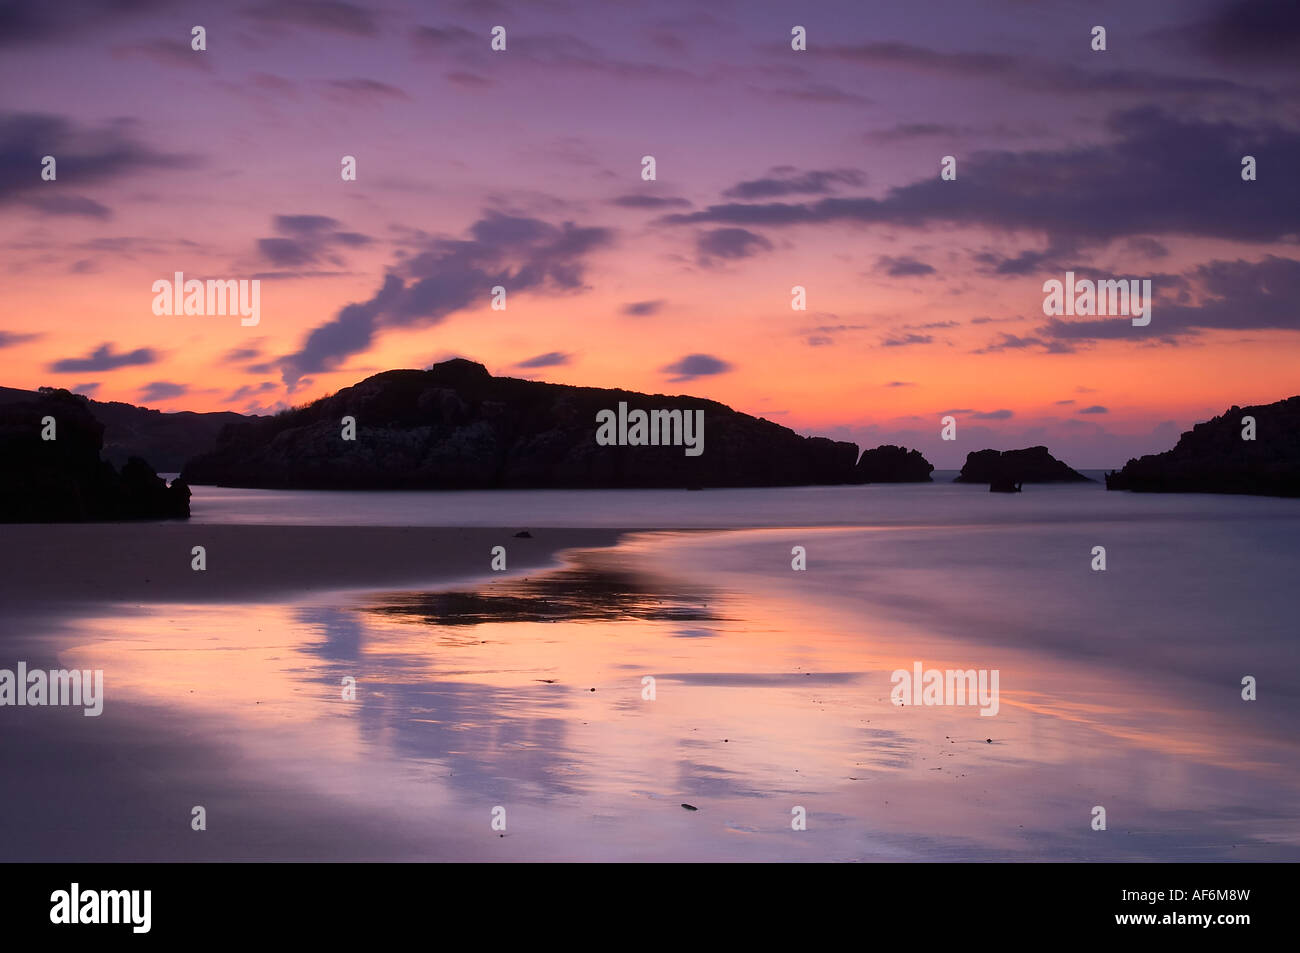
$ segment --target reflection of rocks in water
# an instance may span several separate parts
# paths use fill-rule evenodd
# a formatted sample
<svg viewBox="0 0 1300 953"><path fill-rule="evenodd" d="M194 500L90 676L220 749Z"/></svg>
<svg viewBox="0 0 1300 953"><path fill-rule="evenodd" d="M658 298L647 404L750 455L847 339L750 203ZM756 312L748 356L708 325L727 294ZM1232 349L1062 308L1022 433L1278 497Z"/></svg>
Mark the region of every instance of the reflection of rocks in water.
<svg viewBox="0 0 1300 953"><path fill-rule="evenodd" d="M596 621L627 620L712 621L721 619L716 610L720 592L708 587L691 585L640 571L629 564L630 560L607 553L583 552L575 555L570 567L533 577L490 583L477 590L424 593L396 593L385 596L385 604L370 607L376 612L416 617L433 624L467 626L493 622Z"/></svg>

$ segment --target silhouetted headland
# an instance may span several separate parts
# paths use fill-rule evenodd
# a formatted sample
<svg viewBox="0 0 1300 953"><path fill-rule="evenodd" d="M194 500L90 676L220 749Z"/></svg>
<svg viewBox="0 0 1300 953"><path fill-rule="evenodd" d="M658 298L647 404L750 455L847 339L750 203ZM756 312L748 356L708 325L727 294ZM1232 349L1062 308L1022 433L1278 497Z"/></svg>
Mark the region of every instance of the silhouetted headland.
<svg viewBox="0 0 1300 953"><path fill-rule="evenodd" d="M1269 404L1232 408L1209 421L1196 424L1191 431L1184 432L1173 450L1129 460L1121 470L1105 474L1107 489L1147 492L1187 492L1245 494L1300 497L1300 395Z"/></svg>
<svg viewBox="0 0 1300 953"><path fill-rule="evenodd" d="M119 473L112 463L100 459L104 427L89 411L85 400L60 389L43 393L32 400L0 404L0 522L52 522L173 518L188 518L190 490L177 480L169 488L149 464L136 456L128 459Z"/></svg>

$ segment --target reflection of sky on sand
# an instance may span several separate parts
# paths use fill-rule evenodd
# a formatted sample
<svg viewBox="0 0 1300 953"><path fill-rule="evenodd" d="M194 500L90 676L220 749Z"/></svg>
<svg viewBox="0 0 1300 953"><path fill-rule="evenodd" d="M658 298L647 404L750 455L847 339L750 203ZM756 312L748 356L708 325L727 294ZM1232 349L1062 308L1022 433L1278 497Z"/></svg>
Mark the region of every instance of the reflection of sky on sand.
<svg viewBox="0 0 1300 953"><path fill-rule="evenodd" d="M565 570L448 593L375 593L358 605L327 599L291 606L164 606L95 620L64 663L105 669L109 696L166 702L203 731L227 733L247 751L250 782L269 769L341 798L358 799L401 825L487 828L491 806L507 806L510 840L483 857L659 859L1195 859L1300 857L1294 816L1278 816L1297 791L1294 751L1142 675L1056 661L1008 647L948 641L905 621L869 618L834 600L801 598L775 577L687 574L686 579L715 578L716 588L684 582L665 568L690 563L679 547L706 546L709 538L646 534L617 549L576 553ZM889 673L919 660L934 668L999 668L1002 711L982 718L977 708L895 707L889 703ZM1094 804L1108 807L1110 831L1089 830ZM791 831L791 808L807 808L808 831ZM357 701L341 700L343 677L357 678ZM655 677L655 701L642 699L645 675Z"/></svg>

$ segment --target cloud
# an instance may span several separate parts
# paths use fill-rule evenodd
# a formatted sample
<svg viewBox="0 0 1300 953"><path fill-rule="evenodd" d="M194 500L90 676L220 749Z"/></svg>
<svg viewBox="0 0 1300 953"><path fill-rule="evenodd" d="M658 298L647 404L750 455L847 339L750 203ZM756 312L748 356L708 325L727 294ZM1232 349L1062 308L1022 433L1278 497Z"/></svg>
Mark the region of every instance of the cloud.
<svg viewBox="0 0 1300 953"><path fill-rule="evenodd" d="M650 316L658 313L666 303L663 299L657 299L627 303L621 309L621 314L633 316Z"/></svg>
<svg viewBox="0 0 1300 953"><path fill-rule="evenodd" d="M721 374L733 370L733 365L725 361L707 354L690 354L660 369L661 373L670 375L671 382L683 382L706 376Z"/></svg>
<svg viewBox="0 0 1300 953"><path fill-rule="evenodd" d="M147 403L172 399L187 393L189 389L187 385L164 381L154 381L141 388L139 400Z"/></svg>
<svg viewBox="0 0 1300 953"><path fill-rule="evenodd" d="M1110 411L1105 406L1099 405L1093 405L1079 410L1076 413L1091 415L1106 414Z"/></svg>
<svg viewBox="0 0 1300 953"><path fill-rule="evenodd" d="M337 0L269 0L243 10L243 15L262 22L299 26L347 35L368 37L377 34L377 22L374 14L363 7Z"/></svg>
<svg viewBox="0 0 1300 953"><path fill-rule="evenodd" d="M1000 409L995 411L983 412L974 412L970 415L973 419L992 420L999 420L1012 418L1014 415L1013 411L1006 409Z"/></svg>
<svg viewBox="0 0 1300 953"><path fill-rule="evenodd" d="M84 358L67 358L55 361L48 365L48 369L52 372L60 373L109 371L128 366L155 364L160 358L152 348L140 348L126 353L115 353L115 346L111 343L104 343Z"/></svg>
<svg viewBox="0 0 1300 953"><path fill-rule="evenodd" d="M1198 334L1203 330L1300 330L1300 261L1268 254L1258 262L1215 260L1198 266L1183 276L1195 292L1195 303L1167 303L1157 289L1171 283L1179 276L1157 276L1153 281L1154 302L1149 327L1133 327L1128 317L1106 317L1091 319L1070 319L1052 318L1036 331L1042 336L1066 340L1133 339L1149 343L1160 338L1168 342L1178 337Z"/></svg>
<svg viewBox="0 0 1300 953"><path fill-rule="evenodd" d="M0 330L0 349L16 346L40 339L44 336L42 333L25 333L11 332Z"/></svg>
<svg viewBox="0 0 1300 953"><path fill-rule="evenodd" d="M325 96L333 101L365 105L373 105L387 100L410 101L410 96L400 88L373 79L359 78L328 81L325 85Z"/></svg>
<svg viewBox="0 0 1300 953"><path fill-rule="evenodd" d="M39 42L64 41L80 33L95 31L164 9L172 4L172 0L66 0L58 3L34 3L21 0L5 0L0 6L0 45L26 45Z"/></svg>
<svg viewBox="0 0 1300 953"><path fill-rule="evenodd" d="M459 47L464 48L482 40L482 36L460 26L433 27L429 26L416 26L410 32L410 38L413 46L417 51L429 53L439 53Z"/></svg>
<svg viewBox="0 0 1300 953"><path fill-rule="evenodd" d="M780 166L772 169L767 177L742 182L722 192L725 197L747 200L779 197L797 194L826 194L832 192L837 185L860 186L865 183L865 176L853 169L816 170L801 172L792 166Z"/></svg>
<svg viewBox="0 0 1300 953"><path fill-rule="evenodd" d="M830 84L814 83L789 88L751 89L764 97L776 97L810 103L829 104L868 105L875 103L873 99Z"/></svg>
<svg viewBox="0 0 1300 953"><path fill-rule="evenodd" d="M963 161L958 180L944 183L936 175L890 190L883 198L828 196L812 202L719 203L695 212L670 214L660 219L663 224L714 224L738 227L773 227L835 223L921 227L938 223L1038 231L1049 237L1049 248L1063 249L1120 238L1172 234L1270 243L1300 232L1300 177L1280 174L1243 184L1237 174L1243 154L1257 155L1279 170L1300 166L1300 133L1270 123L1248 128L1231 122L1177 119L1154 106L1113 113L1104 125L1113 140L1104 144L1073 145L1055 150L1016 152L1004 150L976 152ZM1017 263L1024 269L1034 266L1028 260Z"/></svg>
<svg viewBox="0 0 1300 953"><path fill-rule="evenodd" d="M73 393L77 393L92 396L102 385L98 382L79 383L70 389Z"/></svg>
<svg viewBox="0 0 1300 953"><path fill-rule="evenodd" d="M889 277L900 277L921 276L935 273L935 269L930 265L908 256L896 257L882 256L878 259L877 267L885 271Z"/></svg>
<svg viewBox="0 0 1300 953"><path fill-rule="evenodd" d="M84 196L63 194L64 182L74 182L79 187L119 180L139 173L161 169L181 169L197 165L194 157L157 152L131 138L132 121L122 119L98 127L80 126L61 116L31 113L0 113L0 203L21 202L47 214L74 215L105 219L111 215L109 208ZM52 182L43 181L40 176L45 154L55 156L57 179Z"/></svg>
<svg viewBox="0 0 1300 953"><path fill-rule="evenodd" d="M933 337L930 335L921 335L913 333L909 333L905 335L886 338L881 341L882 346L891 347L897 347L921 344L929 344L933 342Z"/></svg>
<svg viewBox="0 0 1300 953"><path fill-rule="evenodd" d="M355 247L371 243L372 239L362 234L338 230L339 222L330 217L317 215L276 215L273 220L274 230L291 237L274 237L258 239L257 246L261 255L277 268L293 268L316 263L323 259L335 265L342 265L342 259L336 254L329 254L330 249L337 246Z"/></svg>
<svg viewBox="0 0 1300 953"><path fill-rule="evenodd" d="M1073 399L1066 399L1062 400L1055 401L1055 405L1072 405L1077 402Z"/></svg>
<svg viewBox="0 0 1300 953"><path fill-rule="evenodd" d="M1191 25L1172 31L1175 37L1183 41L1183 46L1199 50L1203 55L1222 64L1240 67L1294 66L1300 59L1300 6L1292 0L1232 0L1222 4L1210 16Z"/></svg>
<svg viewBox="0 0 1300 953"><path fill-rule="evenodd" d="M572 356L562 352L547 352L517 363L514 367L524 369L539 368L566 365L570 363Z"/></svg>
<svg viewBox="0 0 1300 953"><path fill-rule="evenodd" d="M559 293L582 288L586 256L611 245L614 233L607 228L578 226L569 221L558 226L541 220L492 211L471 225L468 239L426 239L419 253L395 267L369 301L346 305L333 319L309 332L299 350L280 360L282 377L291 387L305 374L333 370L349 356L367 350L382 328L431 326L476 303L487 304L490 289L500 284L513 295L526 290Z"/></svg>
<svg viewBox="0 0 1300 953"><path fill-rule="evenodd" d="M823 55L862 66L900 69L970 80L984 80L1044 93L1071 96L1095 97L1101 94L1139 95L1168 94L1248 94L1254 90L1233 82L1212 77L1167 75L1143 70L1084 68L1060 61L1003 53L963 52L943 52L900 42L877 42L854 45L834 45L823 48Z"/></svg>
<svg viewBox="0 0 1300 953"><path fill-rule="evenodd" d="M891 381L884 386L891 388L905 387L912 386L916 386L915 382L903 381Z"/></svg>
<svg viewBox="0 0 1300 953"><path fill-rule="evenodd" d="M701 265L710 266L714 259L736 260L745 258L773 248L772 244L762 236L742 228L719 228L702 233L697 237L698 260Z"/></svg>
<svg viewBox="0 0 1300 953"><path fill-rule="evenodd" d="M147 59L162 66L208 72L212 69L207 52L193 50L190 44L190 37L188 33L178 38L156 38L113 48L113 54L118 57Z"/></svg>
<svg viewBox="0 0 1300 953"><path fill-rule="evenodd" d="M659 209L674 207L691 207L692 203L684 198L674 197L662 197L639 194L632 194L617 197L611 200L611 204L624 208Z"/></svg>

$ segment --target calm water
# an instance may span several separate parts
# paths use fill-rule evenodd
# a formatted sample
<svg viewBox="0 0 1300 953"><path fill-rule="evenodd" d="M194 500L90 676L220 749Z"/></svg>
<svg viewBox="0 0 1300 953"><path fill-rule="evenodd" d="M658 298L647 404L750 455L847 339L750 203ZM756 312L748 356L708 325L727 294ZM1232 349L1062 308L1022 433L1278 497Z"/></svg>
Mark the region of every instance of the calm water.
<svg viewBox="0 0 1300 953"><path fill-rule="evenodd" d="M355 494L196 489L194 515L200 522L647 526L614 549L571 553L563 570L466 589L313 596L281 606L126 606L83 622L70 661L111 671L117 691L171 708L237 744L250 777L274 776L381 813L390 829L417 842L430 828L469 832L462 856L507 859L1300 859L1300 667L1293 587L1300 576L1300 501L1204 496L1130 496L1090 486L1032 487L1014 497L943 483L936 485L695 492ZM1001 708L990 718L974 707L891 705L891 671L924 667L998 670ZM507 838L489 829L495 806L508 809ZM1241 700L1241 679L1257 677L1259 701ZM791 570L791 547L807 549L807 571ZM356 677L358 700L343 702L338 685ZM1093 807L1106 807L1108 830L1091 830ZM1107 571L1089 568L1096 545L1107 548ZM802 807L808 829L793 831L790 818ZM713 532L663 532L702 526L732 528Z"/></svg>

